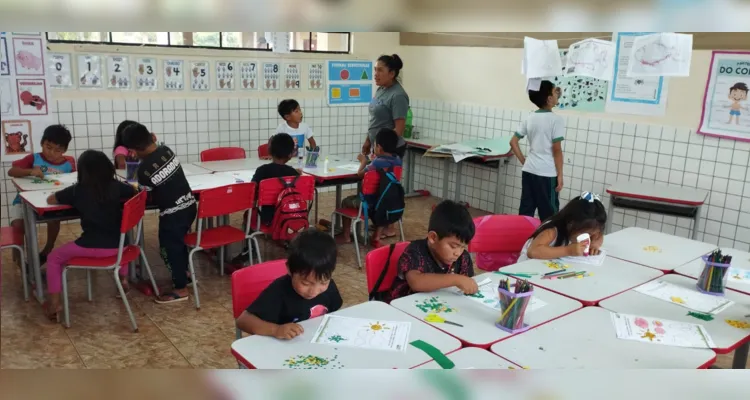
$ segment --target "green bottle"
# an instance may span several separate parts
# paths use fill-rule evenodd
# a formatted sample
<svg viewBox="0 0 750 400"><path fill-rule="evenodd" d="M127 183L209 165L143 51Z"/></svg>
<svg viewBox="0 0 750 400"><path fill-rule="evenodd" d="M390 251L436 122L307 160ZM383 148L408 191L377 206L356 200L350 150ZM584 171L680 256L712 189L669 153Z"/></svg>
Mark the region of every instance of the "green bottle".
<svg viewBox="0 0 750 400"><path fill-rule="evenodd" d="M411 138L412 136L412 127L413 129L412 121L413 117L412 110L410 107L408 108L405 124L405 128L403 136L405 138Z"/></svg>

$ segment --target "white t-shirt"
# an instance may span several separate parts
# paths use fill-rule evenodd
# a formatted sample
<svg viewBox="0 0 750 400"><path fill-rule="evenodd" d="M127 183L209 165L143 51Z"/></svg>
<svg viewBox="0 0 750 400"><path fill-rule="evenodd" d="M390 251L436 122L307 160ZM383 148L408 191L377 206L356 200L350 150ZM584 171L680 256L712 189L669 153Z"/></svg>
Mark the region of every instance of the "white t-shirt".
<svg viewBox="0 0 750 400"><path fill-rule="evenodd" d="M551 177L557 177L557 172L554 161L552 148L554 143L564 140L565 126L565 122L564 118L549 111L543 110L539 110L534 113L530 114L528 118L520 123L519 128L515 135L520 138L529 137L529 152L522 170L538 176Z"/></svg>
<svg viewBox="0 0 750 400"><path fill-rule="evenodd" d="M296 129L289 126L286 121L282 121L277 128L276 133L286 133L290 135L294 140L297 148L304 148L307 139L313 137L313 132L309 125L303 122L302 121Z"/></svg>

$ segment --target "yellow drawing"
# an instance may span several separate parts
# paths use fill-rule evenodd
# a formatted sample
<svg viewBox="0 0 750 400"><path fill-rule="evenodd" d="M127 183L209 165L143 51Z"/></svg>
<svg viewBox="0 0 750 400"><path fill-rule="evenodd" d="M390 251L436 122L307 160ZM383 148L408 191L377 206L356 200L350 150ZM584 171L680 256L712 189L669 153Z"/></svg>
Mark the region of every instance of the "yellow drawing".
<svg viewBox="0 0 750 400"><path fill-rule="evenodd" d="M728 319L724 321L731 326L740 329L750 329L750 322L736 320L732 320Z"/></svg>
<svg viewBox="0 0 750 400"><path fill-rule="evenodd" d="M662 252L660 248L657 246L656 246L650 245L652 246L647 246L643 248L644 251L652 253L660 253Z"/></svg>
<svg viewBox="0 0 750 400"><path fill-rule="evenodd" d="M337 99L341 98L341 89L335 87L331 89L332 93L331 94L332 98Z"/></svg>
<svg viewBox="0 0 750 400"><path fill-rule="evenodd" d="M545 264L547 266L550 268L555 269L565 269L569 267L570 266L559 263L555 261L546 261Z"/></svg>
<svg viewBox="0 0 750 400"><path fill-rule="evenodd" d="M370 323L368 327L371 331L376 332L378 332L382 330L387 330L391 328L385 325L386 324L382 324L378 321L379 322L371 323Z"/></svg>
<svg viewBox="0 0 750 400"><path fill-rule="evenodd" d="M654 337L655 339L655 334L651 332L649 331L651 330L647 330L641 338L646 338L650 340L648 341L653 341Z"/></svg>
<svg viewBox="0 0 750 400"><path fill-rule="evenodd" d="M681 298L676 296L672 296L671 298L670 296L670 300L675 303L680 304L685 304L685 301Z"/></svg>

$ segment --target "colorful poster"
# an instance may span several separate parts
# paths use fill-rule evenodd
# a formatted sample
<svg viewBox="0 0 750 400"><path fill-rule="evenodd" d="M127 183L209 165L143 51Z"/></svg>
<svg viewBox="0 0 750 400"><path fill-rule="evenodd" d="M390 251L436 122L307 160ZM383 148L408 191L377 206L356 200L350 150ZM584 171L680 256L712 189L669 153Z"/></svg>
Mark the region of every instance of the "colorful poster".
<svg viewBox="0 0 750 400"><path fill-rule="evenodd" d="M184 90L184 75L183 71L184 62L181 60L165 60L163 64L164 68L164 89L170 91Z"/></svg>
<svg viewBox="0 0 750 400"><path fill-rule="evenodd" d="M748 101L748 93L750 89L750 52L713 51L710 70L704 98L702 115L698 133L710 136L722 137L745 141L750 141L750 101Z"/></svg>
<svg viewBox="0 0 750 400"><path fill-rule="evenodd" d="M369 104L373 98L374 90L374 70L372 61L358 61L346 60L344 61L327 61L328 76L327 83L327 101L329 106L359 106Z"/></svg>
<svg viewBox="0 0 750 400"><path fill-rule="evenodd" d="M15 161L31 153L33 149L33 143L31 135L31 122L27 120L9 120L2 122L2 134L3 138L2 143L3 147L2 152L2 157L3 161Z"/></svg>
<svg viewBox="0 0 750 400"><path fill-rule="evenodd" d="M201 62L191 62L191 89L194 91L210 91L210 75L209 71L210 63L205 61Z"/></svg>
<svg viewBox="0 0 750 400"><path fill-rule="evenodd" d="M101 57L97 55L79 55L78 60L79 88L89 88L93 89L102 88L102 74Z"/></svg>
<svg viewBox="0 0 750 400"><path fill-rule="evenodd" d="M44 76L42 40L35 38L13 38L14 55L15 65L15 74L18 76Z"/></svg>
<svg viewBox="0 0 750 400"><path fill-rule="evenodd" d="M8 55L7 42L5 37L0 37L0 75L10 75L10 60Z"/></svg>
<svg viewBox="0 0 750 400"><path fill-rule="evenodd" d="M217 61L215 65L216 85L216 90L225 91L229 91L234 90L235 86L234 83L235 63L230 61Z"/></svg>
<svg viewBox="0 0 750 400"><path fill-rule="evenodd" d="M48 115L46 81L43 79L19 79L17 82L19 115Z"/></svg>
<svg viewBox="0 0 750 400"><path fill-rule="evenodd" d="M606 102L607 88L607 81L585 76L576 76L568 75L567 66L568 62L567 57L569 50L560 50L560 57L562 61L562 72L560 75L543 78L552 82L557 86L561 88L561 95L559 99L558 108L566 110L573 110L585 112L604 112Z"/></svg>
<svg viewBox="0 0 750 400"><path fill-rule="evenodd" d="M240 87L241 90L257 90L259 85L258 76L258 63L255 61L241 61L240 64L240 78L241 82Z"/></svg>
<svg viewBox="0 0 750 400"><path fill-rule="evenodd" d="M7 78L0 78L0 116L4 119L9 116L14 115L13 99L15 98L15 94L13 90L11 79Z"/></svg>
<svg viewBox="0 0 750 400"><path fill-rule="evenodd" d="M308 90L322 90L324 87L324 63L309 63L308 66Z"/></svg>
<svg viewBox="0 0 750 400"><path fill-rule="evenodd" d="M287 90L301 90L301 65L297 63L285 64L284 89Z"/></svg>
<svg viewBox="0 0 750 400"><path fill-rule="evenodd" d="M281 76L281 70L280 63L274 62L267 62L263 64L263 89L269 91L275 91L281 89Z"/></svg>
<svg viewBox="0 0 750 400"><path fill-rule="evenodd" d="M48 72L48 78L50 81L50 86L54 88L67 88L73 86L72 79L72 71L70 54L49 53L48 56L47 68Z"/></svg>
<svg viewBox="0 0 750 400"><path fill-rule="evenodd" d="M129 58L126 56L108 56L107 62L108 89L130 90L131 86L131 79Z"/></svg>
<svg viewBox="0 0 750 400"><path fill-rule="evenodd" d="M157 66L157 60L153 58L138 58L135 60L136 70L135 81L137 91L154 91L158 89Z"/></svg>

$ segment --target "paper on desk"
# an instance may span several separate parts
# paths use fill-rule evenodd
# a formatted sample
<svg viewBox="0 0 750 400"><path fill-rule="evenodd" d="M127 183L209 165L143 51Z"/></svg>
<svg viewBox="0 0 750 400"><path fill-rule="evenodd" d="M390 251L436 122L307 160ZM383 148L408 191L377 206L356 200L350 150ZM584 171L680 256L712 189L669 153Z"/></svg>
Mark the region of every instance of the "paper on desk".
<svg viewBox="0 0 750 400"><path fill-rule="evenodd" d="M204 174L188 176L186 178L190 186L191 190L214 188L238 183L235 177L228 173L216 173L212 174Z"/></svg>
<svg viewBox="0 0 750 400"><path fill-rule="evenodd" d="M734 304L734 302L719 296L714 296L701 293L696 289L688 289L666 282L659 280L649 282L634 289L636 291L655 298L682 306L686 308L704 313L713 314L718 314L727 308Z"/></svg>
<svg viewBox="0 0 750 400"><path fill-rule="evenodd" d="M615 330L616 336L620 339L631 340L672 346L696 348L715 348L716 346L708 333L703 326L695 324L645 317L614 313L610 313Z"/></svg>
<svg viewBox="0 0 750 400"><path fill-rule="evenodd" d="M489 286L487 285L491 286L492 280L489 278L485 278L480 281L476 277L472 278L477 282L478 287ZM464 295L463 291L459 288L454 286L448 289L450 290L457 294Z"/></svg>
<svg viewBox="0 0 750 400"><path fill-rule="evenodd" d="M350 163L352 164L347 164L339 165L334 168L339 169L340 169L352 171L357 172L359 171L360 165L359 163Z"/></svg>
<svg viewBox="0 0 750 400"><path fill-rule="evenodd" d="M464 295L466 298L498 311L502 311L497 288L493 285L485 285L479 287L479 291L473 295ZM540 308L544 307L547 303L536 297L532 296L531 300L526 309L526 313L532 312Z"/></svg>
<svg viewBox="0 0 750 400"><path fill-rule="evenodd" d="M737 283L750 284L750 270L746 270L732 267L730 267L728 273L729 273L728 280Z"/></svg>
<svg viewBox="0 0 750 400"><path fill-rule="evenodd" d="M51 180L56 180L63 184L67 184L71 185L77 183L78 172L73 172L71 173L66 173L62 174L50 175L44 177Z"/></svg>
<svg viewBox="0 0 750 400"><path fill-rule="evenodd" d="M396 351L405 352L408 345L411 323L346 317L333 315L325 315L320 325L313 336L311 343L379 350Z"/></svg>
<svg viewBox="0 0 750 400"><path fill-rule="evenodd" d="M597 266L601 266L605 260L606 256L606 251L602 248L600 254L595 256L589 255L591 256L567 257L563 257L559 260L564 263L576 263L592 265Z"/></svg>
<svg viewBox="0 0 750 400"><path fill-rule="evenodd" d="M248 170L244 170L230 171L225 173L231 175L238 181L242 181L239 183L246 182L244 183L251 182L252 182L252 179L255 173L255 169L252 169Z"/></svg>

